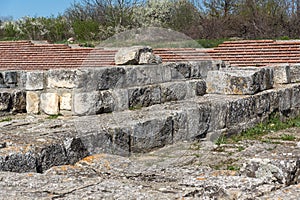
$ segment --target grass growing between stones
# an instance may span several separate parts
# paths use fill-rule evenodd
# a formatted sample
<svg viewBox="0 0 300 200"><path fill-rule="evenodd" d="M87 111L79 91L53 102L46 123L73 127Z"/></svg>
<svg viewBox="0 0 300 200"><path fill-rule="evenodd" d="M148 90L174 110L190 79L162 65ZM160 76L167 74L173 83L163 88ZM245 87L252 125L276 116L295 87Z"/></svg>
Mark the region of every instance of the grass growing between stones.
<svg viewBox="0 0 300 200"><path fill-rule="evenodd" d="M55 115L50 115L46 118L49 119L56 119L60 116L62 116L62 114L59 114Z"/></svg>
<svg viewBox="0 0 300 200"><path fill-rule="evenodd" d="M221 137L215 142L217 145L231 143L236 143L243 140L258 140L263 141L262 137L270 133L294 127L300 127L300 116L295 117L295 118L288 119L285 121L281 121L280 119L280 115L277 113L273 113L270 117L268 121L264 123L261 123L252 128L242 132L240 134L234 135L228 138L224 136ZM296 139L293 135L284 134L277 138L273 138L275 139L279 139L288 141L292 141Z"/></svg>
<svg viewBox="0 0 300 200"><path fill-rule="evenodd" d="M5 117L7 118L0 119L0 122L5 122L12 121L12 118L10 117Z"/></svg>

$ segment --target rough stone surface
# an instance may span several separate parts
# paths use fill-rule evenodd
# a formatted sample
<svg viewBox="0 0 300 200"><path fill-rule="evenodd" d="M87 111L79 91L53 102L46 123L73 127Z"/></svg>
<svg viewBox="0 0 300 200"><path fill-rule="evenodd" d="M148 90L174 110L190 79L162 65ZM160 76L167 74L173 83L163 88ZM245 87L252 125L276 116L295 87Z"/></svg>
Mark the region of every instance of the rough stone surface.
<svg viewBox="0 0 300 200"><path fill-rule="evenodd" d="M275 66L274 69L274 82L280 84L287 84L291 82L291 70L289 65L278 65L280 66Z"/></svg>
<svg viewBox="0 0 300 200"><path fill-rule="evenodd" d="M209 71L207 79L207 93L228 94L242 95L249 94L254 94L261 91L272 88L273 86L273 70L269 68L255 69L257 68L245 68L241 69L233 69L217 71Z"/></svg>
<svg viewBox="0 0 300 200"><path fill-rule="evenodd" d="M147 64L157 64L161 63L161 61L160 57L153 54L152 52L152 48L150 47L136 46L132 46L134 47L123 48L118 51L115 55L115 61L116 65L128 65Z"/></svg>
<svg viewBox="0 0 300 200"><path fill-rule="evenodd" d="M25 89L34 91L36 90L40 90L44 89L44 72L40 71L36 71L32 72L27 72L26 83Z"/></svg>
<svg viewBox="0 0 300 200"><path fill-rule="evenodd" d="M40 107L43 112L49 115L55 115L59 114L59 98L58 94L54 93L42 93L40 96Z"/></svg>
<svg viewBox="0 0 300 200"><path fill-rule="evenodd" d="M218 145L208 142L195 142L191 143L185 142L178 143L143 154L133 154L129 157L124 157L107 154L96 154L85 157L71 164L52 166L41 174L30 171L21 173L9 172L0 172L0 199L97 199L101 198L106 199L199 199L281 199L294 200L300 197L299 183L300 177L299 156L300 150L296 143L300 140L297 128L274 133L264 137L273 139L275 143L266 143L259 141L243 141L233 144L224 144ZM294 134L297 138L294 142L274 139L285 133Z"/></svg>
<svg viewBox="0 0 300 200"><path fill-rule="evenodd" d="M27 113L32 114L38 114L39 112L40 96L41 95L37 92L28 91L27 93L26 91L26 109Z"/></svg>
<svg viewBox="0 0 300 200"><path fill-rule="evenodd" d="M71 111L72 107L72 94L70 93L63 93L60 97L60 110L66 110Z"/></svg>
<svg viewBox="0 0 300 200"><path fill-rule="evenodd" d="M47 87L50 88L75 88L77 84L78 74L77 75L77 70L65 69L56 69L54 70L49 70L47 74Z"/></svg>
<svg viewBox="0 0 300 200"><path fill-rule="evenodd" d="M300 81L300 65L296 64L294 65L290 65L290 79L292 83L296 83Z"/></svg>

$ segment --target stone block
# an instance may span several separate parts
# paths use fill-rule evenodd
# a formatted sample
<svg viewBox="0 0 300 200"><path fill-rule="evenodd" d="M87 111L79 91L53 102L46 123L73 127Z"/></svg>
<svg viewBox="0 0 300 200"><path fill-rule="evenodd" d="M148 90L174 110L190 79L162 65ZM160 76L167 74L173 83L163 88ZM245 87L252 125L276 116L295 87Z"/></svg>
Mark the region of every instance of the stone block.
<svg viewBox="0 0 300 200"><path fill-rule="evenodd" d="M52 69L54 70L49 70L47 76L48 74L47 81L47 87L50 88L66 88L71 89L77 87L77 83L78 77L77 70L67 69Z"/></svg>
<svg viewBox="0 0 300 200"><path fill-rule="evenodd" d="M22 113L26 111L26 92L24 91L14 91L12 94L12 112L17 112Z"/></svg>
<svg viewBox="0 0 300 200"><path fill-rule="evenodd" d="M120 111L127 110L129 105L128 90L126 89L116 89L111 91L112 95L113 98L115 103L114 108L115 111Z"/></svg>
<svg viewBox="0 0 300 200"><path fill-rule="evenodd" d="M292 103L291 99L292 101L292 89L290 88L284 88L286 89L282 89L278 91L278 97L279 107L279 111L283 113L283 114L288 113L291 108Z"/></svg>
<svg viewBox="0 0 300 200"><path fill-rule="evenodd" d="M112 131L113 139L112 137L113 149L112 147L113 154L115 154L123 156L128 156L130 155L131 147L131 140L132 130L131 128L119 127L118 128L114 128Z"/></svg>
<svg viewBox="0 0 300 200"><path fill-rule="evenodd" d="M43 90L44 88L44 72L40 71L34 71L30 72L31 71L27 72L26 81L25 89L28 90L33 90L31 91L38 90Z"/></svg>
<svg viewBox="0 0 300 200"><path fill-rule="evenodd" d="M115 61L116 65L128 65L147 64L156 64L161 63L161 61L160 57L155 55L152 53L152 49L151 47L143 46L132 46L134 47L122 48L115 54Z"/></svg>
<svg viewBox="0 0 300 200"><path fill-rule="evenodd" d="M139 59L140 53L144 48L147 49L147 47L137 46L133 47L127 48L121 48L115 55L115 64L118 65L135 65L139 63Z"/></svg>
<svg viewBox="0 0 300 200"><path fill-rule="evenodd" d="M292 108L300 108L300 86L298 85L297 85L293 87L292 90L292 95L291 104Z"/></svg>
<svg viewBox="0 0 300 200"><path fill-rule="evenodd" d="M40 98L40 94L38 92L28 91L26 93L26 109L27 113L34 114L38 114L39 112Z"/></svg>
<svg viewBox="0 0 300 200"><path fill-rule="evenodd" d="M187 112L182 110L181 111L177 111L172 114L173 122L173 141L176 142L180 141L184 141L188 140L188 119Z"/></svg>
<svg viewBox="0 0 300 200"><path fill-rule="evenodd" d="M113 149L111 148L113 145L113 139L112 130L99 130L98 132L90 133L88 133L80 137L82 143L89 153L90 155L102 153L108 153L112 154L113 153Z"/></svg>
<svg viewBox="0 0 300 200"><path fill-rule="evenodd" d="M237 124L241 124L246 123L251 119L252 119L255 114L256 116L255 109L255 100L254 98L250 96L250 97L241 98L234 100L230 101L229 104L227 116L225 122L226 120L226 127L230 127Z"/></svg>
<svg viewBox="0 0 300 200"><path fill-rule="evenodd" d="M186 98L193 98L197 96L202 96L206 94L206 82L204 80L200 79L194 79L196 80L192 80L186 81L187 85L187 93Z"/></svg>
<svg viewBox="0 0 300 200"><path fill-rule="evenodd" d="M7 111L11 110L11 94L9 92L5 92L4 90L4 92L0 91L0 111Z"/></svg>
<svg viewBox="0 0 300 200"><path fill-rule="evenodd" d="M99 94L99 101L96 108L96 114L107 113L113 112L115 109L115 101L113 96L111 92L112 91L101 91Z"/></svg>
<svg viewBox="0 0 300 200"><path fill-rule="evenodd" d="M75 115L91 115L96 114L97 110L97 106L100 99L100 96L98 91L95 91L93 92L74 93L73 96L73 104L72 109Z"/></svg>
<svg viewBox="0 0 300 200"><path fill-rule="evenodd" d="M272 93L268 92L263 92L265 93L260 93L257 95L253 96L255 103L255 110L257 115L261 116L265 116L269 114L271 109L271 104L270 100L271 100L270 94Z"/></svg>
<svg viewBox="0 0 300 200"><path fill-rule="evenodd" d="M204 104L199 104L199 106L194 109L189 109L187 110L188 122L187 120L188 126L188 132L187 139L191 141L200 139L205 137L208 131L209 127L209 123L211 116L211 109L209 104L207 103L202 103Z"/></svg>
<svg viewBox="0 0 300 200"><path fill-rule="evenodd" d="M54 93L42 93L40 96L40 107L43 112L49 115L55 115L59 114L59 98L58 94Z"/></svg>
<svg viewBox="0 0 300 200"><path fill-rule="evenodd" d="M168 66L171 70L171 79L174 80L178 80L187 79L191 78L191 65L188 63L183 62L181 63L169 63Z"/></svg>
<svg viewBox="0 0 300 200"><path fill-rule="evenodd" d="M162 118L156 117L158 118L148 120L146 121L135 124L133 128L133 132L131 138L132 142L131 151L133 153L138 153L147 152L156 148L159 148L169 144L173 143L172 135L173 131L173 126L172 117Z"/></svg>
<svg viewBox="0 0 300 200"><path fill-rule="evenodd" d="M223 129L226 127L226 119L229 107L229 101L225 100L221 97L219 98L221 99L216 99L211 101L210 114L209 127L208 132L212 132Z"/></svg>
<svg viewBox="0 0 300 200"><path fill-rule="evenodd" d="M259 71L251 70L227 70L225 71L210 71L208 72L208 76L206 81L207 85L207 93L224 94L244 95L247 94L254 94L260 91L261 85L262 85L261 80L261 75L262 75Z"/></svg>
<svg viewBox="0 0 300 200"><path fill-rule="evenodd" d="M151 78L149 72L149 71L151 71L144 68L149 68L149 66L143 67L145 66L128 66L128 67L126 70L127 72L125 76L126 83L126 87L131 87L142 86L146 85L151 84Z"/></svg>
<svg viewBox="0 0 300 200"><path fill-rule="evenodd" d="M188 87L187 83L183 82L169 82L171 83L166 83L161 85L161 101L162 103L172 101L182 100L186 98L187 94Z"/></svg>
<svg viewBox="0 0 300 200"><path fill-rule="evenodd" d="M4 79L5 84L9 85L14 87L17 83L17 72L13 71L9 71L5 72L5 81Z"/></svg>
<svg viewBox="0 0 300 200"><path fill-rule="evenodd" d="M207 77L208 71L217 70L219 70L221 65L221 62L219 62L207 60L208 61L201 61L193 62L189 62L191 66L191 78L196 79L206 79Z"/></svg>
<svg viewBox="0 0 300 200"><path fill-rule="evenodd" d="M141 52L139 58L139 62L137 63L141 65L146 64L158 64L162 63L162 59L159 57L161 56L155 55L151 52Z"/></svg>
<svg viewBox="0 0 300 200"><path fill-rule="evenodd" d="M97 82L98 88L98 90L105 90L117 88L121 88L124 86L125 82L125 78L126 70L122 67L111 67L109 68L105 68L101 70L97 71L97 73L95 77Z"/></svg>
<svg viewBox="0 0 300 200"><path fill-rule="evenodd" d="M298 64L294 64L296 65L290 65L290 80L293 84L294 83L300 82L300 65Z"/></svg>
<svg viewBox="0 0 300 200"><path fill-rule="evenodd" d="M285 64L286 65L280 65L274 66L274 82L280 84L287 84L291 82L291 70L289 65Z"/></svg>
<svg viewBox="0 0 300 200"><path fill-rule="evenodd" d="M161 103L161 90L160 86L148 86L144 87L132 88L128 90L129 106L129 108L144 107L150 106L152 105Z"/></svg>
<svg viewBox="0 0 300 200"><path fill-rule="evenodd" d="M66 110L70 111L72 108L72 94L70 93L63 93L60 97L60 110Z"/></svg>

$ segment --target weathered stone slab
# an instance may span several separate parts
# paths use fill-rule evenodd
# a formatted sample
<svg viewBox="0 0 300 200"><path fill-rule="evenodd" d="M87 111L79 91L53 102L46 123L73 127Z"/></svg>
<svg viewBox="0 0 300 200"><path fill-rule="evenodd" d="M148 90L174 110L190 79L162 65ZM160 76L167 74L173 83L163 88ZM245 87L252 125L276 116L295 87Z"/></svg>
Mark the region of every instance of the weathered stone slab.
<svg viewBox="0 0 300 200"><path fill-rule="evenodd" d="M145 107L160 103L161 101L161 88L158 86L147 86L149 87L132 88L128 90L129 106L129 108L136 108Z"/></svg>
<svg viewBox="0 0 300 200"><path fill-rule="evenodd" d="M167 119L163 118L158 118L138 123L134 125L133 131L133 135L131 136L132 144L131 148L131 152L136 153L146 152L150 150L151 149L162 147L168 144L172 144L173 140L172 136L173 128L172 118L168 117Z"/></svg>
<svg viewBox="0 0 300 200"><path fill-rule="evenodd" d="M62 110L66 110L71 111L72 107L72 94L70 93L64 93L60 96L59 107L60 105L59 109Z"/></svg>
<svg viewBox="0 0 300 200"><path fill-rule="evenodd" d="M134 47L121 48L115 55L115 63L118 65L128 65L147 64L158 64L162 62L161 58L158 56L153 54L152 49L151 47L145 46L132 46Z"/></svg>
<svg viewBox="0 0 300 200"><path fill-rule="evenodd" d="M283 65L278 65L274 66L274 82L280 84L287 84L291 82L291 70L289 65L287 64Z"/></svg>
<svg viewBox="0 0 300 200"><path fill-rule="evenodd" d="M17 81L17 72L13 71L7 71L3 74L5 74L4 79L5 84L9 87L12 88L16 87Z"/></svg>
<svg viewBox="0 0 300 200"><path fill-rule="evenodd" d="M174 80L178 80L187 79L191 78L191 73L192 65L186 62L181 62L183 63L170 63L166 66L170 67L171 71L171 79Z"/></svg>
<svg viewBox="0 0 300 200"><path fill-rule="evenodd" d="M206 81L207 85L207 93L224 94L234 94L238 95L247 94L254 94L260 91L260 76L259 72L250 70L225 70L223 71L209 71L207 76L208 76Z"/></svg>
<svg viewBox="0 0 300 200"><path fill-rule="evenodd" d="M26 92L24 91L14 91L12 95L12 106L11 111L14 113L24 113L26 110Z"/></svg>
<svg viewBox="0 0 300 200"><path fill-rule="evenodd" d="M227 112L226 123L226 127L230 127L234 125L239 124L247 123L256 115L255 110L255 100L254 98L250 96L251 97L246 97L237 99L229 102L228 113Z"/></svg>
<svg viewBox="0 0 300 200"><path fill-rule="evenodd" d="M197 79L201 78L202 79L206 79L207 77L208 71L214 71L222 69L223 67L222 61L218 61L206 60L208 61L203 60L205 61L195 62L197 61L189 62L188 62L191 67L191 78L195 78Z"/></svg>
<svg viewBox="0 0 300 200"><path fill-rule="evenodd" d="M40 96L40 110L49 115L55 115L59 114L59 98L58 94L54 93L42 93Z"/></svg>
<svg viewBox="0 0 300 200"><path fill-rule="evenodd" d="M11 95L10 93L6 91L7 92L3 91L5 92L0 91L0 111L9 111L10 109L11 99Z"/></svg>
<svg viewBox="0 0 300 200"><path fill-rule="evenodd" d="M158 64L162 63L162 59L157 55L155 55L151 52L141 52L139 58L139 62L137 63L141 65L144 64Z"/></svg>
<svg viewBox="0 0 300 200"><path fill-rule="evenodd" d="M44 88L44 81L45 83L44 76L44 72L42 71L28 71L30 72L26 72L26 82L25 89L27 90L31 90L33 91L38 90L43 90Z"/></svg>
<svg viewBox="0 0 300 200"><path fill-rule="evenodd" d="M97 71L96 78L97 78L96 81L98 85L98 90L104 90L116 88L120 88L124 85L125 79L126 70L124 68L120 67L113 67L111 68L106 68L102 70Z"/></svg>
<svg viewBox="0 0 300 200"><path fill-rule="evenodd" d="M300 65L296 64L294 65L290 65L290 80L293 84L294 83L300 82Z"/></svg>
<svg viewBox="0 0 300 200"><path fill-rule="evenodd" d="M75 93L73 95L73 104L72 109L75 115L89 115L96 114L97 110L97 105L100 99L100 96L98 91L94 92Z"/></svg>
<svg viewBox="0 0 300 200"><path fill-rule="evenodd" d="M70 88L68 89L74 88L76 87L78 78L77 70L67 69L56 69L54 70L49 70L47 74L47 88Z"/></svg>
<svg viewBox="0 0 300 200"><path fill-rule="evenodd" d="M38 114L40 110L39 111L40 98L40 94L38 92L28 91L26 93L26 109L27 113L34 114Z"/></svg>

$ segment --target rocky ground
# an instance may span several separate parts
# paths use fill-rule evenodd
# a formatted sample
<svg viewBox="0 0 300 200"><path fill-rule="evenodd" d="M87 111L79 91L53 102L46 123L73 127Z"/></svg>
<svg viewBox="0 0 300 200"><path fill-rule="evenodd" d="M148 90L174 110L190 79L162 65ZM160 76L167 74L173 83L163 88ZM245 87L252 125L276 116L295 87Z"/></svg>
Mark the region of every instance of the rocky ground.
<svg viewBox="0 0 300 200"><path fill-rule="evenodd" d="M71 165L53 166L41 173L29 172L20 173L4 171L0 172L0 199L135 199L300 199L300 128L291 128L264 136L262 139L254 141L250 140L227 144L221 144L217 145L211 142L204 141L196 142L181 142L143 154L136 154L126 157L107 154L97 154L86 157ZM54 125L60 120L54 119L42 122ZM3 130L6 125L13 122L3 120L0 124ZM21 124L16 123L19 119L13 119L15 126L26 127L26 123ZM0 149L5 150L9 144L2 142Z"/></svg>

